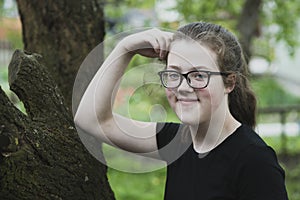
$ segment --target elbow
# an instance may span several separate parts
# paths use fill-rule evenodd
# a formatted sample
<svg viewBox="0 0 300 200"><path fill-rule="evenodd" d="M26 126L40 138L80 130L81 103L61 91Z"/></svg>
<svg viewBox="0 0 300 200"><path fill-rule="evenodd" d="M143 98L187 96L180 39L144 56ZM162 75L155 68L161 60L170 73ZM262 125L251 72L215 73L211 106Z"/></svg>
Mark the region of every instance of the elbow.
<svg viewBox="0 0 300 200"><path fill-rule="evenodd" d="M94 118L93 113L95 112L91 112L91 108L85 103L80 103L78 107L74 115L74 116L73 120L76 127L77 128L79 128L83 130L87 130L91 124L94 120L92 119Z"/></svg>
<svg viewBox="0 0 300 200"><path fill-rule="evenodd" d="M81 117L81 116L78 111L77 111L74 116L73 120L76 127L76 128L80 127L78 128L82 128L82 124L80 124L84 122L83 121Z"/></svg>
<svg viewBox="0 0 300 200"><path fill-rule="evenodd" d="M76 112L73 119L74 123L76 126L79 125L80 121L79 117L78 112Z"/></svg>
<svg viewBox="0 0 300 200"><path fill-rule="evenodd" d="M73 120L78 133L84 132L85 133L89 135L93 135L94 136L95 131L94 129L98 126L94 123L97 122L93 119L92 119L90 115L84 112L79 112L77 111L75 115Z"/></svg>
<svg viewBox="0 0 300 200"><path fill-rule="evenodd" d="M103 126L103 124L107 124L105 122L112 118L112 114L111 113L102 111L101 113L99 110L97 112L94 107L90 106L87 106L87 104L80 104L74 116L73 120L76 127L76 128L81 130L90 134L94 134L100 132L102 132L102 127L100 131L99 128Z"/></svg>
<svg viewBox="0 0 300 200"><path fill-rule="evenodd" d="M94 121L93 118L92 113L89 113L87 109L78 108L74 116L73 120L76 127L76 128L80 128L82 130L88 130L92 123L94 123L95 119Z"/></svg>
<svg viewBox="0 0 300 200"><path fill-rule="evenodd" d="M85 109L78 109L77 112L76 112L73 120L76 128L84 131L88 133L92 133L95 132L96 127L100 127L98 126L104 122L100 120L96 114L96 113L90 110Z"/></svg>
<svg viewBox="0 0 300 200"><path fill-rule="evenodd" d="M105 133L105 130L108 130L107 126L108 125L103 122L100 122L96 116L94 112L88 113L90 112L79 112L77 111L75 115L73 120L78 133L83 133L89 135L102 142L104 142L110 144L111 144L110 139L109 140Z"/></svg>

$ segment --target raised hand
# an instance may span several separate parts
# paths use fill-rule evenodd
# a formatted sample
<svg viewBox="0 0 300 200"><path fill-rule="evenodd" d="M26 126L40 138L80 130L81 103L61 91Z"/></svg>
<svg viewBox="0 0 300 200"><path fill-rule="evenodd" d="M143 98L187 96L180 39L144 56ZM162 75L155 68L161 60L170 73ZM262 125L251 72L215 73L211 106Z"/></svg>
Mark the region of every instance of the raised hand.
<svg viewBox="0 0 300 200"><path fill-rule="evenodd" d="M130 35L125 38L121 41L119 45L125 49L128 52L132 54L139 54L146 57L154 58L158 58L165 61L173 35L173 33L171 32L162 31L156 28L152 29L148 30Z"/></svg>

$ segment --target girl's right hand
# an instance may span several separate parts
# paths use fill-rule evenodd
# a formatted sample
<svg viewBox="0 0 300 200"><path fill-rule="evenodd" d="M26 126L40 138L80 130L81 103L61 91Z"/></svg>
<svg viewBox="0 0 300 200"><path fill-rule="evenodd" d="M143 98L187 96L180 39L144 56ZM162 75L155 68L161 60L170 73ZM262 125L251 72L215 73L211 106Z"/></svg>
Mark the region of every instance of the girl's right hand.
<svg viewBox="0 0 300 200"><path fill-rule="evenodd" d="M127 52L133 54L131 55L139 54L146 57L154 58L158 58L161 60L165 60L166 58L173 35L173 33L159 30L160 29L154 28L152 29L133 34L126 37L119 43L125 50Z"/></svg>

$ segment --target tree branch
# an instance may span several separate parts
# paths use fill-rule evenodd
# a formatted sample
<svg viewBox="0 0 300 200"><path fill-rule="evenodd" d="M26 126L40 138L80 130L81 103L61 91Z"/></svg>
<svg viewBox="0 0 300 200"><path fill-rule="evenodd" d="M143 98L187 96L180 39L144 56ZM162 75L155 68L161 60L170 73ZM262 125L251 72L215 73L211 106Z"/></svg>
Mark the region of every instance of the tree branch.
<svg viewBox="0 0 300 200"><path fill-rule="evenodd" d="M9 83L11 90L15 92L24 105L29 118L34 121L38 121L51 122L63 119L67 119L70 123L72 120L71 115L64 105L64 100L61 94L53 80L47 72L46 69L42 63L43 61L41 56L37 54L32 54L28 52L24 52L20 50L16 50L13 55L12 60L9 66Z"/></svg>
<svg viewBox="0 0 300 200"><path fill-rule="evenodd" d="M254 37L258 34L259 26L259 15L261 7L262 1L263 0L246 0L244 4L242 12L237 25L237 29L239 30L240 36L241 45L242 45L246 58L248 62L251 56L251 43Z"/></svg>
<svg viewBox="0 0 300 200"><path fill-rule="evenodd" d="M63 100L56 86L41 63L41 57L36 54L25 53L21 51L17 50L14 54L11 62L9 66L9 82L11 88L23 102L29 116L27 116L18 110L9 100L5 94L0 88L0 129L1 149L0 164L1 168L0 173L0 199L30 199L34 198L43 199L114 199L113 192L111 191L106 178L106 168L88 152L80 140L76 131L69 111L64 106ZM101 188L106 188L102 191L101 192Z"/></svg>
<svg viewBox="0 0 300 200"><path fill-rule="evenodd" d="M13 105L5 93L0 86L0 142L0 151L2 155L2 156L6 156L11 153L19 150L22 143L21 138L23 138L23 134L27 120L26 116Z"/></svg>

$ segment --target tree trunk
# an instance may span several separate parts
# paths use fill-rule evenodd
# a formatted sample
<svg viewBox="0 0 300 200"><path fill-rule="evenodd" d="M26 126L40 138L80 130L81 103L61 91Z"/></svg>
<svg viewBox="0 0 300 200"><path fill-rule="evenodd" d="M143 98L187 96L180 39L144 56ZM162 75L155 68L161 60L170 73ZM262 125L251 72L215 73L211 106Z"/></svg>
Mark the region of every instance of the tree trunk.
<svg viewBox="0 0 300 200"><path fill-rule="evenodd" d="M103 41L104 35L104 18L101 0L58 0L54 1L28 0L17 0L19 12L22 23L22 29L24 49L30 52L35 52L43 56L45 64L61 91L65 99L66 105L71 109L72 99L72 95L73 85L78 69L86 56L96 45ZM92 71L90 73L94 74L96 72Z"/></svg>
<svg viewBox="0 0 300 200"><path fill-rule="evenodd" d="M262 0L245 0L245 2L243 6L242 12L237 25L237 30L239 31L240 35L239 39L243 48L244 52L247 62L248 62L252 55L251 52L251 47L252 41L254 37L260 34L259 31L260 27L259 20L259 15L262 4Z"/></svg>
<svg viewBox="0 0 300 200"><path fill-rule="evenodd" d="M73 85L77 71L84 59L91 50L103 40L104 34L104 19L101 4L96 0L67 1L69 0L51 1L29 0L17 0L22 26L24 47L27 53L20 51L15 52L9 67L9 79L10 87L17 95L23 103L26 109L26 114L19 111L9 100L0 87L0 199L103 199L107 200L114 199L113 193L108 183L106 172L107 168L92 156L86 149L79 138L74 126L71 110ZM83 91L90 80L86 80L77 89ZM97 68L92 68L84 73L94 74ZM27 52L37 52L39 54L33 54ZM100 51L99 58L103 57Z"/></svg>
<svg viewBox="0 0 300 200"><path fill-rule="evenodd" d="M106 177L106 168L90 154L87 151L81 142L74 127L72 117L65 107L62 96L56 85L48 74L45 68L41 63L41 56L27 53L17 50L14 54L9 67L9 83L11 88L17 95L24 104L26 111L26 115L19 111L9 100L0 87L0 149L1 153L0 160L0 199L7 199L11 200L18 199L103 199L108 200L114 198Z"/></svg>

